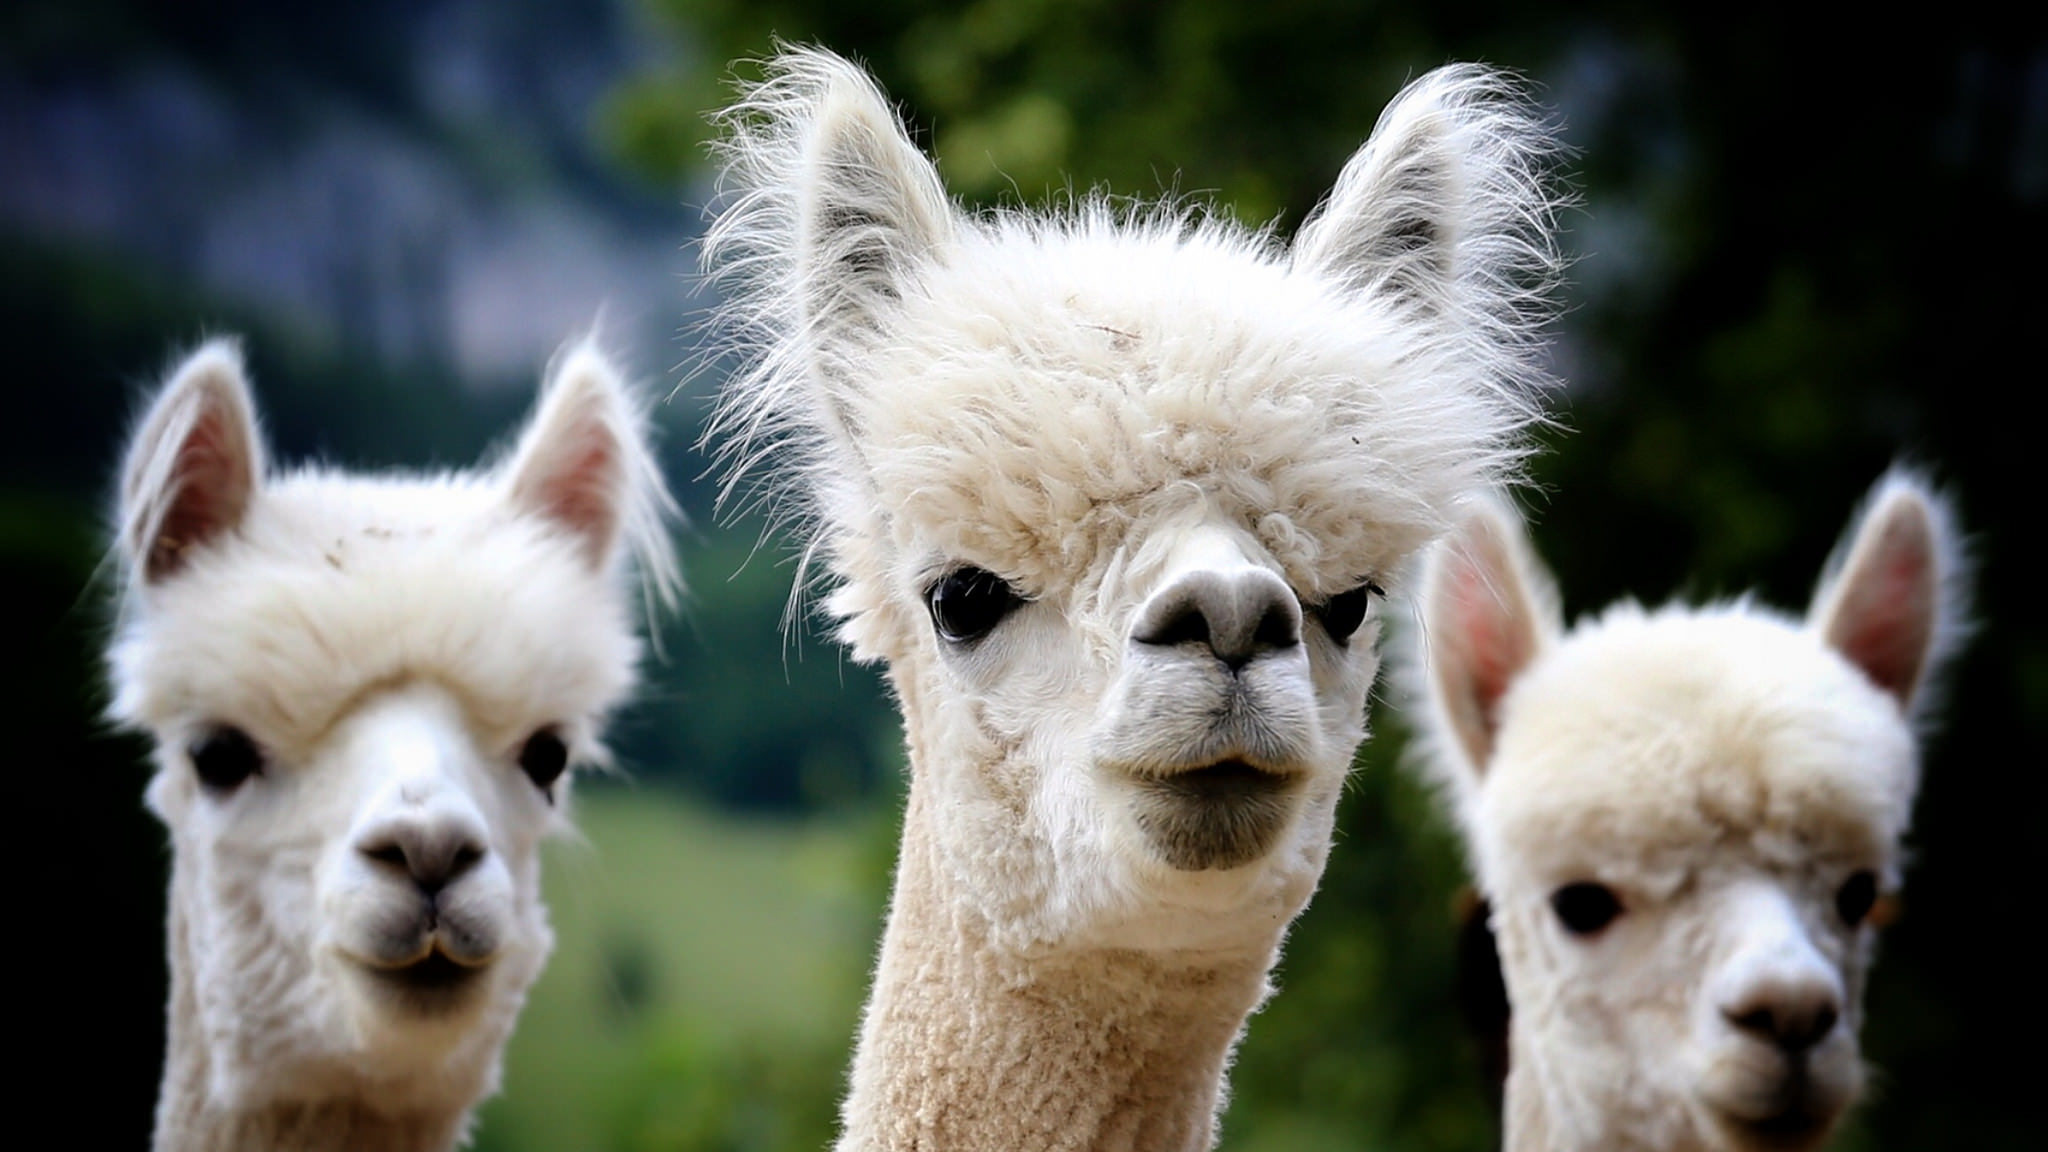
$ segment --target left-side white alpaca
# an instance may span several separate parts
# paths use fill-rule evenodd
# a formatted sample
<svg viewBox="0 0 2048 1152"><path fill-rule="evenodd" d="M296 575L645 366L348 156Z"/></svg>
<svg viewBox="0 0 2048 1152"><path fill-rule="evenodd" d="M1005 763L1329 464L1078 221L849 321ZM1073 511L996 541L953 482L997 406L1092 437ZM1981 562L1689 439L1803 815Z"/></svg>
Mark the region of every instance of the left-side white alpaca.
<svg viewBox="0 0 2048 1152"><path fill-rule="evenodd" d="M154 1136L156 1149L444 1149L463 1139L472 1107L497 1087L502 1047L553 943L539 889L539 841L564 822L570 764L601 759L601 726L635 683L642 581L659 598L677 586L664 523L672 507L645 441L645 413L604 358L588 343L562 355L514 452L495 468L437 476L361 476L320 469L270 472L237 348L214 341L189 357L155 399L128 448L119 495L120 610L109 658L115 720L153 735L157 765L146 798L171 831L169 1039Z"/></svg>
<svg viewBox="0 0 2048 1152"><path fill-rule="evenodd" d="M1922 483L1900 472L1882 480L1836 553L1803 622L1743 602L1646 611L1626 602L1566 632L1552 585L1511 513L1478 514L1434 553L1423 585L1421 657L1412 668L1427 704L1430 765L1452 801L1481 890L1490 903L1511 1010L1504 1145L1513 1152L1614 1150L1780 1152L1820 1145L1861 1090L1860 1001L1875 938L1869 912L1899 881L1901 846L1920 776L1914 725L1930 679L1961 629L1961 564L1947 509Z"/></svg>

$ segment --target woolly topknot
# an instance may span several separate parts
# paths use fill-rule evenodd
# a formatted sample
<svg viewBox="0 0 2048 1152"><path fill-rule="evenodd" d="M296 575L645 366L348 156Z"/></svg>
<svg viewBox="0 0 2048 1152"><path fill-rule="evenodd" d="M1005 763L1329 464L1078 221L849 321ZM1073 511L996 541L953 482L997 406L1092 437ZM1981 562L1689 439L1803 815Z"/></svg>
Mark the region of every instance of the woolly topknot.
<svg viewBox="0 0 2048 1152"><path fill-rule="evenodd" d="M1515 478L1547 379L1540 343L1561 264L1551 236L1561 197L1548 174L1562 148L1514 76L1472 64L1439 68L1402 91L1289 249L1261 230L1175 203L1126 203L1095 192L1041 213L1012 209L971 216L957 208L874 82L858 67L822 49L790 47L765 63L765 74L720 115L721 207L704 246L704 267L722 289L722 348L739 358L705 436L724 471L726 507L767 508L771 530L791 533L812 576L819 558L853 585L879 578L912 496L966 487L947 515L988 496L1032 519L1032 548L1058 537L1077 558L1094 532L1067 513L1115 507L1134 517L1147 495L1185 482L1270 511L1274 489L1321 492L1320 503L1350 506L1398 549L1413 549L1446 527L1470 491ZM1353 580L1395 558L1324 544L1299 574L1312 588ZM986 562L1014 577L1026 544L985 541ZM1165 462L1161 446L1201 440L1195 464ZM1306 527L1274 524L1268 535L1303 537Z"/></svg>

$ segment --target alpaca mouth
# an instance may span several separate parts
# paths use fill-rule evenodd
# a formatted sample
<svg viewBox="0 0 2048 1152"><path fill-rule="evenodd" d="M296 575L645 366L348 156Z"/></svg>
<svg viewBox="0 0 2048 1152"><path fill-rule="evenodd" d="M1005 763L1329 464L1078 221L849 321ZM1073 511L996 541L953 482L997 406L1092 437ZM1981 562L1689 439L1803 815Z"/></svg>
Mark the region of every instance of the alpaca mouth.
<svg viewBox="0 0 2048 1152"><path fill-rule="evenodd" d="M1137 825L1152 847L1170 867L1184 871L1236 868L1268 854L1291 815L1302 774L1268 769L1234 758L1166 775L1152 776L1140 780L1133 814Z"/></svg>
<svg viewBox="0 0 2048 1152"><path fill-rule="evenodd" d="M436 1015L447 1011L466 1001L482 981L489 965L464 963L436 946L418 958L401 964L387 965L365 962L359 965L385 998L407 1012L422 1015Z"/></svg>
<svg viewBox="0 0 2048 1152"><path fill-rule="evenodd" d="M416 991L434 991L456 987L479 975L482 968L460 963L437 948L421 960L399 968L384 970L385 977Z"/></svg>
<svg viewBox="0 0 2048 1152"><path fill-rule="evenodd" d="M1802 1101L1766 1117L1738 1121L1739 1125L1750 1136L1750 1144L1755 1147L1793 1152L1818 1146L1831 1130L1835 1113L1829 1110L1810 1106Z"/></svg>
<svg viewBox="0 0 2048 1152"><path fill-rule="evenodd" d="M1209 765L1151 779L1146 782L1147 787L1181 798L1204 802L1222 802L1267 796L1288 790L1295 779L1295 774L1276 771L1256 766L1244 760L1233 758Z"/></svg>
<svg viewBox="0 0 2048 1152"><path fill-rule="evenodd" d="M1828 1092L1818 1089L1802 1067L1790 1071L1766 1108L1747 1114L1722 1109L1728 1121L1743 1133L1745 1146L1792 1152L1819 1146L1831 1131L1842 1108L1830 1104Z"/></svg>

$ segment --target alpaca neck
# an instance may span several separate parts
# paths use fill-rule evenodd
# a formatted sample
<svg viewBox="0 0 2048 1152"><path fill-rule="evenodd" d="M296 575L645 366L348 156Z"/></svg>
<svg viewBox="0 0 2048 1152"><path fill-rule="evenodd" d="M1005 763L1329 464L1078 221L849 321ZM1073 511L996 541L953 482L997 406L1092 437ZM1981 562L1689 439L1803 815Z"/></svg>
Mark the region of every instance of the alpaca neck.
<svg viewBox="0 0 2048 1152"><path fill-rule="evenodd" d="M1589 1064L1568 1051L1546 1054L1541 1038L1517 1024L1510 1035L1510 1069L1504 1092L1504 1152L1706 1152L1716 1145L1701 1138L1681 1103L1652 1098L1637 1079L1598 1060Z"/></svg>
<svg viewBox="0 0 2048 1152"><path fill-rule="evenodd" d="M172 910L169 924L171 983L166 1061L155 1116L153 1152L340 1152L372 1148L384 1152L440 1152L454 1147L468 1127L469 1108L418 1106L407 1109L378 1108L367 1092L340 1091L316 1098L269 1099L247 1104L222 1101L214 1090L214 1061L224 1057L214 1050L204 1028L190 962L190 938L174 867Z"/></svg>
<svg viewBox="0 0 2048 1152"><path fill-rule="evenodd" d="M154 1152L266 1152L289 1149L298 1152L340 1152L344 1150L377 1149L381 1152L437 1152L454 1147L467 1122L464 1115L431 1114L385 1115L374 1110L361 1099L335 1099L306 1102L275 1102L247 1110L210 1106L199 1096L176 1092L168 1077L158 1111Z"/></svg>
<svg viewBox="0 0 2048 1152"><path fill-rule="evenodd" d="M948 892L929 831L934 805L914 782L887 928L853 1069L840 1152L936 1148L967 1152L1016 1149L1193 1152L1211 1147L1223 1075L1243 1021L1266 994L1272 950L1197 955L1105 950L1022 957L994 948L985 918Z"/></svg>

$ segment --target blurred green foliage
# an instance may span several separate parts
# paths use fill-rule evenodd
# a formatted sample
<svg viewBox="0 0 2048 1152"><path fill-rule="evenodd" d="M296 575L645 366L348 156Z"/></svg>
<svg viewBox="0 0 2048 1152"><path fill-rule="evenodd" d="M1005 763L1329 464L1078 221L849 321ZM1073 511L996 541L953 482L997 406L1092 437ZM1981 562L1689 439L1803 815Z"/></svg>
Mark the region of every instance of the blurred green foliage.
<svg viewBox="0 0 2048 1152"><path fill-rule="evenodd" d="M503 1152L579 1149L813 1152L826 1144L883 903L882 879L894 847L895 823L888 810L874 805L803 822L741 817L681 801L668 790L630 781L579 781L573 810L584 842L553 845L546 862L545 885L559 946L527 1004L507 1059L506 1091L481 1114L479 1149Z"/></svg>

